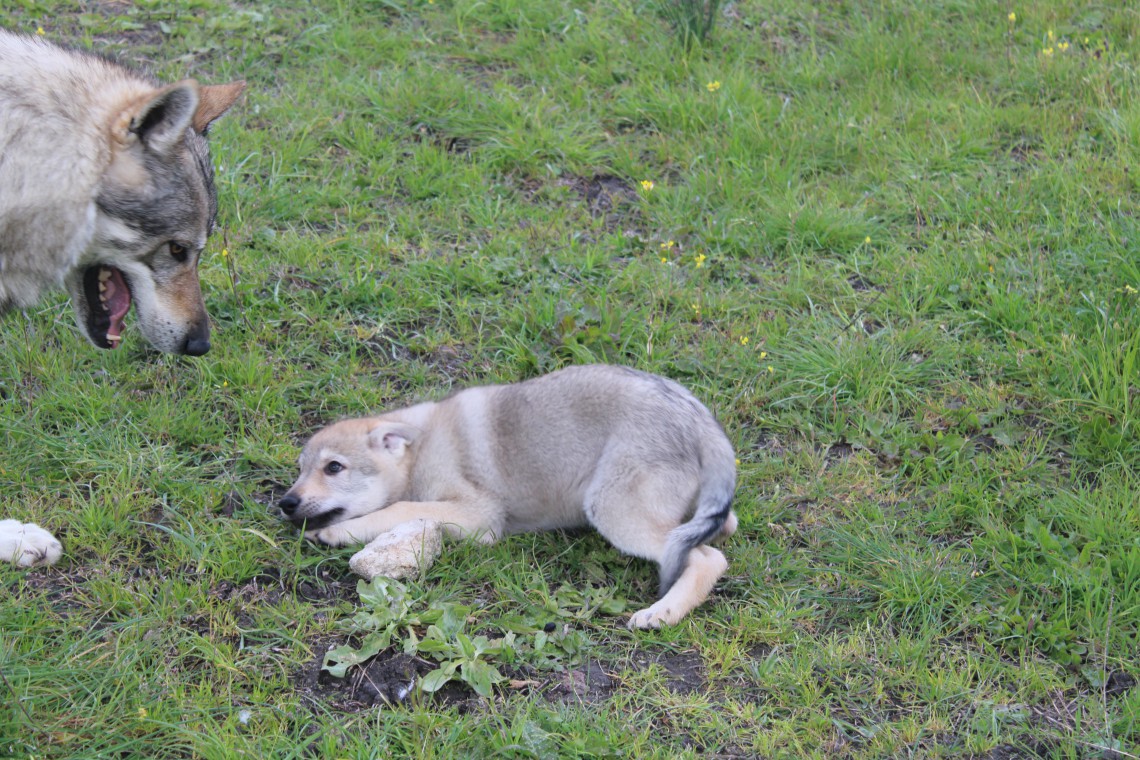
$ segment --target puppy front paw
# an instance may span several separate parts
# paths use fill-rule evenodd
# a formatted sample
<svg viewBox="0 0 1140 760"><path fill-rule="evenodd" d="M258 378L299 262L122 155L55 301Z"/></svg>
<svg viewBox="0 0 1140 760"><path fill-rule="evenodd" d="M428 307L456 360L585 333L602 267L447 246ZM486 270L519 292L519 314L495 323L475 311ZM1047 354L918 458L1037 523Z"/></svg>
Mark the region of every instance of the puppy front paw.
<svg viewBox="0 0 1140 760"><path fill-rule="evenodd" d="M308 539L327 546L336 547L366 543L370 540L370 537L358 535L359 530L355 531L340 524L326 527L316 530L308 531L304 534Z"/></svg>
<svg viewBox="0 0 1140 760"><path fill-rule="evenodd" d="M316 530L306 531L304 535L309 540L323 545L336 547L347 543L335 528L325 528Z"/></svg>

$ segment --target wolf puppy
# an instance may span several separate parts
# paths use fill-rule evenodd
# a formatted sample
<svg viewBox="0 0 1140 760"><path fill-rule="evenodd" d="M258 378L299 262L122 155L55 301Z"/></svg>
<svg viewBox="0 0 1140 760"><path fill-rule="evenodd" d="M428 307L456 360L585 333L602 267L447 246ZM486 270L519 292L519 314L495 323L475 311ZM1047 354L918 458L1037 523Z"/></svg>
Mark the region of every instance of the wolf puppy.
<svg viewBox="0 0 1140 760"><path fill-rule="evenodd" d="M209 351L209 325L197 274L198 259L215 219L217 203L206 137L210 124L228 110L244 88L244 82L204 87L189 79L168 86L93 54L65 49L40 39L0 30L0 313L33 305L46 290L65 285L80 329L97 348L117 348L126 314L134 303L142 334L157 350L197 356ZM0 522L0 557L25 565L56 560L60 545L45 531L8 520Z"/></svg>
<svg viewBox="0 0 1140 760"><path fill-rule="evenodd" d="M671 380L625 368L581 365L517 384L469 388L436 403L425 403L373 417L341 421L316 433L300 455L301 476L279 503L282 512L311 538L330 545L364 543L402 523L422 518L442 523L449 538L473 537L489 544L506 533L592 526L621 551L659 563L661 599L632 616L629 627L646 628L675 623L705 599L728 565L724 555L706 542L732 535L738 522L731 509L736 473L733 448L713 415L690 392Z"/></svg>

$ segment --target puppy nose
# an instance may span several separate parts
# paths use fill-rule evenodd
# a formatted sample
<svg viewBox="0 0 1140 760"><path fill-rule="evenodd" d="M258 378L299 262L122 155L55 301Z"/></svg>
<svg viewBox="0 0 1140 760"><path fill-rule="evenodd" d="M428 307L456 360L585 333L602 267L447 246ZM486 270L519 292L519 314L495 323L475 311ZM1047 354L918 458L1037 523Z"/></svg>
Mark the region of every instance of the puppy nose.
<svg viewBox="0 0 1140 760"><path fill-rule="evenodd" d="M278 506L285 515L292 515L301 502L300 498L294 494L288 492L279 502Z"/></svg>

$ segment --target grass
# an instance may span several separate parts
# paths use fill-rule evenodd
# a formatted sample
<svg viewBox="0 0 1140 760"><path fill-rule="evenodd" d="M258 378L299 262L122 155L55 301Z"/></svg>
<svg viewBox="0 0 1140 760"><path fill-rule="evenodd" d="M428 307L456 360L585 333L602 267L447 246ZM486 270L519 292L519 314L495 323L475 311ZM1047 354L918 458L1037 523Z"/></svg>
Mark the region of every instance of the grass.
<svg viewBox="0 0 1140 760"><path fill-rule="evenodd" d="M1136 169L1140 164L1140 14L1123 4L820 3L749 0L722 4L713 36L687 51L654 2L471 0L233 4L216 0L129 4L26 0L0 8L0 23L121 56L169 78L248 79L248 96L211 133L222 213L200 271L216 331L212 352L196 361L153 354L130 328L123 351L97 353L78 338L62 295L0 324L0 502L5 516L38 521L64 538L65 561L49 570L0 569L0 754L34 758L231 757L1137 757L1140 743L1137 627L1140 608L1139 238ZM379 620L358 594L344 552L307 545L270 509L294 477L299 443L328 420L436 397L468 384L517 380L575 362L623 363L682 380L720 416L740 455L739 532L726 548L732 566L713 597L676 628L629 634L623 616L653 598L656 573L589 534L514 536L493 547L457 545L408 588L409 608L379 660L339 681L318 673L329 648L359 645ZM436 693L414 688L396 705L369 706L386 687L461 660L496 669L457 665Z"/></svg>

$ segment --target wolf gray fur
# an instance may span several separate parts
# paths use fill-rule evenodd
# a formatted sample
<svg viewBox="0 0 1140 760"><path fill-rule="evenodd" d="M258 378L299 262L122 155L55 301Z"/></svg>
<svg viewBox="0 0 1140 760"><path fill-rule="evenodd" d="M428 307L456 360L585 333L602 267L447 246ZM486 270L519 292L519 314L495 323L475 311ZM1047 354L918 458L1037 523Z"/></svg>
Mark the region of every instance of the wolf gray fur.
<svg viewBox="0 0 1140 760"><path fill-rule="evenodd" d="M301 476L278 504L285 515L315 540L332 545L367 542L398 525L418 518L440 522L450 537L473 537L486 543L513 532L592 526L621 551L659 563L660 600L631 616L631 628L675 623L704 600L728 565L724 555L707 543L733 534L738 522L731 508L736 476L735 454L726 435L710 411L682 386L668 379L622 367L597 365L572 367L517 384L469 388L436 403L425 403L369 418L341 421L316 433L300 455Z"/></svg>
<svg viewBox="0 0 1140 760"><path fill-rule="evenodd" d="M60 47L41 38L0 30L0 313L30 306L53 288L66 287L79 329L94 346L111 350L121 344L124 319L133 304L143 336L160 351L197 356L209 351L209 324L197 274L197 263L218 211L206 134L211 124L230 108L245 87L242 82L207 87L188 80L165 86L151 77L91 53ZM60 552L41 538L46 532L11 521L0 521L0 557L26 564L55 561Z"/></svg>
<svg viewBox="0 0 1140 760"><path fill-rule="evenodd" d="M135 304L142 333L160 351L200 356L209 349L209 325L197 276L197 260L216 218L217 202L206 138L209 125L230 107L245 86L243 82L207 87L188 79L169 86L93 54L61 48L42 39L0 30L0 273L0 310L31 306L49 289L65 284L80 328L94 346L116 348L126 311Z"/></svg>

